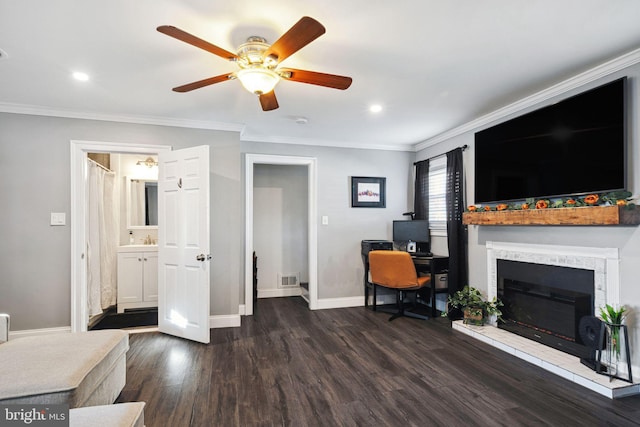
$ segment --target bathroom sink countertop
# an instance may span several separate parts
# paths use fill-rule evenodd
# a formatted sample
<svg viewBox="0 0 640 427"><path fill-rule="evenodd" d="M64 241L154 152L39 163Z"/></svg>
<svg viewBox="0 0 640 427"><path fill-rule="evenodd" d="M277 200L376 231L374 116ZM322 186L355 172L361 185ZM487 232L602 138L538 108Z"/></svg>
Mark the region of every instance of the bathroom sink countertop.
<svg viewBox="0 0 640 427"><path fill-rule="evenodd" d="M119 252L139 252L151 251L155 251L159 250L157 245L134 244L132 245L125 245L119 246L118 251Z"/></svg>

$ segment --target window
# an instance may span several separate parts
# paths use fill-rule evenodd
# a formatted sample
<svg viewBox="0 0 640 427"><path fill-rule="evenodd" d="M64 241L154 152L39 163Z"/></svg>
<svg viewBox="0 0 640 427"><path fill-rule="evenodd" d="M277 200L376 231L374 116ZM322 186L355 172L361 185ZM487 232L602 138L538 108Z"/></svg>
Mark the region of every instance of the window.
<svg viewBox="0 0 640 427"><path fill-rule="evenodd" d="M432 235L446 235L446 171L447 161L446 156L441 156L430 160L429 166L429 215L430 227Z"/></svg>

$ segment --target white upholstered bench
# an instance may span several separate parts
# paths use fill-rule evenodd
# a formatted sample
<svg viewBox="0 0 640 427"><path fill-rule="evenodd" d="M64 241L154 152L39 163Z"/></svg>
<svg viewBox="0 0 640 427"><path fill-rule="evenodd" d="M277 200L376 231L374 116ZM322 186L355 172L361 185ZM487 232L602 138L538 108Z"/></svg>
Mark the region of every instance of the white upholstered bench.
<svg viewBox="0 0 640 427"><path fill-rule="evenodd" d="M28 337L14 339L0 345L0 404L68 404L70 408L112 404L116 399L125 385L126 377L126 353L129 347L128 333L120 330L100 330L87 332Z"/></svg>
<svg viewBox="0 0 640 427"><path fill-rule="evenodd" d="M131 403L124 403L71 409L69 413L70 427L144 427L144 402L133 402Z"/></svg>

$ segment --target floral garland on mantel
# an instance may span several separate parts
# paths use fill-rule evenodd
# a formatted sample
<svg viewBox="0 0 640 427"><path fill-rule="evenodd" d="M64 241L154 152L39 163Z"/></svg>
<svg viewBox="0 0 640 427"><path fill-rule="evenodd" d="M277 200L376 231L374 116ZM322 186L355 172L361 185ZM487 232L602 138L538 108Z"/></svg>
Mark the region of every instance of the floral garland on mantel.
<svg viewBox="0 0 640 427"><path fill-rule="evenodd" d="M501 203L494 205L472 205L467 207L466 211L471 212L517 210L565 208L600 206L623 206L628 209L635 209L635 203L630 201L632 194L627 191L614 192L601 194L589 194L583 197L560 198L551 200L547 199L539 199L529 198L522 202L517 202L509 204L505 203Z"/></svg>

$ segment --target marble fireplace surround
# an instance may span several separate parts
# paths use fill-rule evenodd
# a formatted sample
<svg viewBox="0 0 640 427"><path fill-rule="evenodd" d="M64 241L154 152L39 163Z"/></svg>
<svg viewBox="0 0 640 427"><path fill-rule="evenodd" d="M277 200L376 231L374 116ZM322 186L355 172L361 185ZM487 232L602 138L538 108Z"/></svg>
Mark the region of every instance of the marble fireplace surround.
<svg viewBox="0 0 640 427"><path fill-rule="evenodd" d="M607 303L613 306L618 306L620 299L619 254L618 248L604 248L582 247L547 245L510 243L486 241L487 256L488 288L487 292L490 300L497 295L497 259L584 269L594 271L594 314L598 313L600 308Z"/></svg>
<svg viewBox="0 0 640 427"><path fill-rule="evenodd" d="M489 299L497 295L497 259L594 270L594 313L598 313L600 308L606 303L617 306L620 299L619 252L616 248L599 248L511 243L486 241L488 285L487 295ZM452 326L457 330L536 365L566 379L610 398L617 398L640 393L640 385L637 381L633 384L619 380L610 381L608 377L597 373L580 363L579 358L496 327L464 325L461 321L455 321Z"/></svg>

